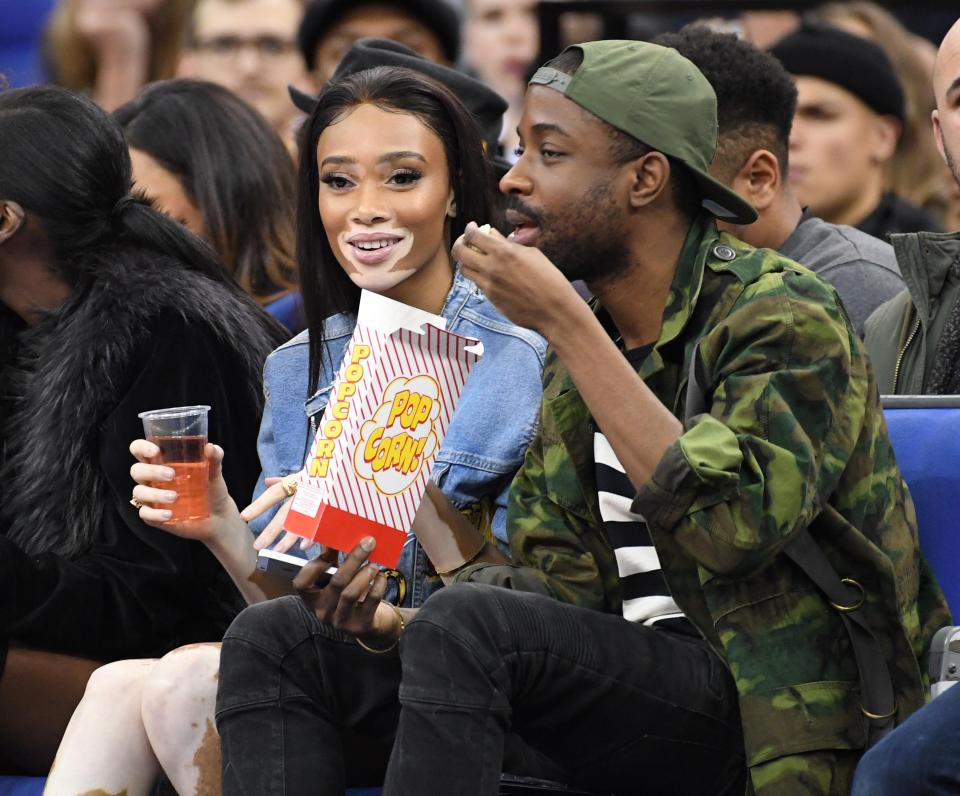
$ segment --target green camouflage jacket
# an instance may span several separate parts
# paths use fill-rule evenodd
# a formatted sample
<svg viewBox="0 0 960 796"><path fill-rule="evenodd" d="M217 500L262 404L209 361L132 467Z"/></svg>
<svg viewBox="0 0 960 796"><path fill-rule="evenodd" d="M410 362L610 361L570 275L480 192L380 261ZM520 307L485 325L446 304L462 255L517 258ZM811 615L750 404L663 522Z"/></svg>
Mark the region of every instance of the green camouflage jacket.
<svg viewBox="0 0 960 796"><path fill-rule="evenodd" d="M806 269L770 250L756 250L729 235L718 235L712 220L701 218L692 228L680 257L658 341L639 374L677 418L685 418L685 390L690 361L697 344L712 394L710 411L692 419L637 496L633 508L647 519L674 600L727 662L738 688L746 754L754 790L769 795L848 793L852 771L866 740L866 720L860 709L857 670L847 634L837 614L804 574L779 551L795 531L807 526L841 576L854 579L866 589L866 615L884 650L897 690L899 723L925 702L925 680L920 663L934 630L950 622L944 598L919 555L914 509L890 448L877 390L860 341L845 316L834 289ZM608 612L620 612L619 580L614 555L602 532L594 470L592 425L589 411L559 360L550 354L545 368L541 428L511 489L508 524L514 565L474 565L457 578L546 593L565 602Z"/></svg>

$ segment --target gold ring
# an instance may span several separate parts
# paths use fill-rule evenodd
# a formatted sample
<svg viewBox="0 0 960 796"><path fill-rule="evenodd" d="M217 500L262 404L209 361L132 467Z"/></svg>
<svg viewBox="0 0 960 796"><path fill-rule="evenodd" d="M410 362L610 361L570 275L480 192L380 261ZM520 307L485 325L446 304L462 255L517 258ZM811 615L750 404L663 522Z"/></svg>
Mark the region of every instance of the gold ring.
<svg viewBox="0 0 960 796"><path fill-rule="evenodd" d="M130 504L138 510L142 508L144 504L139 500L134 497L130 500Z"/></svg>
<svg viewBox="0 0 960 796"><path fill-rule="evenodd" d="M299 474L294 474L283 478L280 482L281 486L287 497L292 497L297 491L299 480Z"/></svg>

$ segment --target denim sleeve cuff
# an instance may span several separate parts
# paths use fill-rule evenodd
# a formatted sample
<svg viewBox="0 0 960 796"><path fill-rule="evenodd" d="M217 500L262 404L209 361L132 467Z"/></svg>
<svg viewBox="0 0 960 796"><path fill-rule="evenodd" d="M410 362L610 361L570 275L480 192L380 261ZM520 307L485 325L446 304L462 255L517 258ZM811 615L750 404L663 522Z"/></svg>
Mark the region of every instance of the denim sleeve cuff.
<svg viewBox="0 0 960 796"><path fill-rule="evenodd" d="M739 494L740 469L743 458L735 432L714 417L704 414L694 418L689 429L667 449L650 480L641 488L634 501L632 510L666 530L671 530L688 514L734 498Z"/></svg>

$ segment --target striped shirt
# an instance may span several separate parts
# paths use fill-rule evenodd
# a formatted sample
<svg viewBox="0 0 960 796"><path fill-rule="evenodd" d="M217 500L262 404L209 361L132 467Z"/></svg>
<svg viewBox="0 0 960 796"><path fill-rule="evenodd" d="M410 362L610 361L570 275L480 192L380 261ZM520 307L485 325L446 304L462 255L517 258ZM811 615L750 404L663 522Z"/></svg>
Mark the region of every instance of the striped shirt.
<svg viewBox="0 0 960 796"><path fill-rule="evenodd" d="M668 623L672 629L687 630L690 626L683 613L674 601L664 577L656 550L643 517L630 509L636 492L618 458L601 430L595 426L594 441L594 452L599 504L604 533L615 554L620 581L623 615L627 620L648 625ZM649 346L624 352L631 364L639 366L653 347Z"/></svg>

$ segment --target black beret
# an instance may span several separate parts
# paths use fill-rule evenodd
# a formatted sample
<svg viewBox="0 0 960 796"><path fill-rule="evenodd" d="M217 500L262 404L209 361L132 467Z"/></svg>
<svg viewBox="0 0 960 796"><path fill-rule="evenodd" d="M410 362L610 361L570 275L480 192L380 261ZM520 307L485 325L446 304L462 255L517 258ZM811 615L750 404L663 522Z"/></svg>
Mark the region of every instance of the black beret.
<svg viewBox="0 0 960 796"><path fill-rule="evenodd" d="M298 46L309 69L315 68L316 46L331 25L348 12L367 4L386 5L404 11L415 18L436 35L449 62L454 64L459 57L460 43L460 15L447 0L309 0L297 34Z"/></svg>
<svg viewBox="0 0 960 796"><path fill-rule="evenodd" d="M771 53L780 60L786 70L794 75L815 77L838 85L853 94L878 114L896 116L902 122L905 117L905 98L903 89L892 63L881 47L872 41L829 26L818 24L805 24L771 48Z"/></svg>
<svg viewBox="0 0 960 796"><path fill-rule="evenodd" d="M390 40L374 38L364 38L355 42L341 60L333 76L332 82L361 71L381 66L405 67L430 77L442 84L454 94L474 116L483 139L487 144L491 162L499 172L505 172L510 165L501 164L493 154L497 151L503 116L508 106L507 102L498 94L478 80L454 69L430 61L404 45ZM291 86L289 90L292 101L298 108L307 113L311 113L316 105L316 98Z"/></svg>

